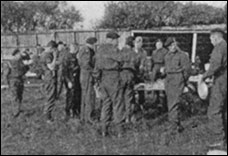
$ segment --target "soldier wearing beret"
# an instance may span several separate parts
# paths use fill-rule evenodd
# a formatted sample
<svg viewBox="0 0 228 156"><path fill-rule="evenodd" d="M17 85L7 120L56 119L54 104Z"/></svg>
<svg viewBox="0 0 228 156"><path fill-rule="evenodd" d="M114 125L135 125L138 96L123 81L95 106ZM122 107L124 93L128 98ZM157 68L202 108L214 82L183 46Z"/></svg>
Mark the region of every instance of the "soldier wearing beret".
<svg viewBox="0 0 228 156"><path fill-rule="evenodd" d="M8 83L10 89L12 101L11 99L13 114L14 117L18 117L22 111L22 104L24 85L24 77L27 72L29 69L29 67L23 63L24 60L28 60L29 56L27 53L21 53L19 49L17 49L13 51L12 56L15 57L11 60L10 60L8 64L4 75L6 80Z"/></svg>
<svg viewBox="0 0 228 156"><path fill-rule="evenodd" d="M96 56L96 70L102 71L101 72L101 80L100 84L102 95L102 102L103 100L102 107L101 115L102 131L102 135L107 137L108 133L108 129L111 123L115 125L119 132L120 132L121 128L121 123L125 121L124 108L125 108L122 97L122 88L121 84L120 71L122 63L121 61L122 61L120 50L118 48L118 40L119 36L117 33L113 32L109 32L106 36L106 43L102 44L98 49Z"/></svg>
<svg viewBox="0 0 228 156"><path fill-rule="evenodd" d="M71 44L69 48L70 48L69 53L66 54L63 60L63 77L66 88L66 105L65 109L66 115L66 121L67 121L72 117L76 118L80 118L80 106L81 102L80 101L81 97L80 78L80 70L78 62L77 55L79 51L79 45L77 44Z"/></svg>
<svg viewBox="0 0 228 156"><path fill-rule="evenodd" d="M135 38L130 36L126 39L126 43L125 47L121 50L122 59L123 61L123 65L121 73L121 77L123 86L123 98L125 105L125 110L126 122L130 122L131 117L133 112L133 107L135 103L134 92L134 88L135 82L137 75L136 67L139 66L140 62L140 60L138 56L135 52L134 50L134 46Z"/></svg>
<svg viewBox="0 0 228 156"><path fill-rule="evenodd" d="M46 117L47 121L47 123L52 123L53 121L52 112L54 108L57 97L57 67L56 69L57 63L57 48L58 44L54 41L50 41L47 45L47 48L43 54L41 60L42 58L42 65L43 73L42 77L43 81L42 89L44 93L45 97L44 113Z"/></svg>
<svg viewBox="0 0 228 156"><path fill-rule="evenodd" d="M62 92L64 82L63 75L63 60L65 56L68 52L66 47L64 43L61 41L58 42L58 46L57 51L58 49L57 58L57 98L59 99Z"/></svg>
<svg viewBox="0 0 228 156"><path fill-rule="evenodd" d="M86 45L80 49L78 57L80 68L80 80L82 92L81 107L81 121L87 123L93 123L91 115L92 115L92 111L94 110L95 98L95 92L93 87L94 83L93 72L95 65L95 56L94 45L97 41L97 39L93 37L86 39Z"/></svg>
<svg viewBox="0 0 228 156"><path fill-rule="evenodd" d="M186 82L188 79L191 66L190 60L188 56L185 52L181 51L176 42L175 38L168 38L165 44L169 51L167 55L165 57L165 66L166 80L165 87L167 98L169 114L169 122L170 120L172 126L174 126L174 130L178 130L179 132L183 130L183 128L180 123L179 116L178 107L179 101L184 89Z"/></svg>
<svg viewBox="0 0 228 156"><path fill-rule="evenodd" d="M212 88L212 91L210 95L210 102L208 110L209 125L209 129L212 133L215 140L215 145L211 144L211 146L221 146L226 147L227 142L226 133L227 126L223 125L228 121L224 122L225 113L227 113L227 43L224 39L224 31L220 29L215 29L211 31L211 35L210 36L211 42L214 46L210 61L210 66L209 70L205 73L203 79L205 80L208 78L214 77L214 84Z"/></svg>

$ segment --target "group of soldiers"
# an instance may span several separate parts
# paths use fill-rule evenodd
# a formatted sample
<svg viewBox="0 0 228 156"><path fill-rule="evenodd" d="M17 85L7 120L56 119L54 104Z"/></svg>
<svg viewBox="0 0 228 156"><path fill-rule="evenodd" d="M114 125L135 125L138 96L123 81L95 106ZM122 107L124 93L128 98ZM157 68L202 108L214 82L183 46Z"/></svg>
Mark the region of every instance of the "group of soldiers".
<svg viewBox="0 0 228 156"><path fill-rule="evenodd" d="M43 81L42 88L45 98L44 113L48 123L53 123L52 111L64 85L66 89L66 105L65 109L67 122L72 117L80 119L82 123L94 123L92 116L98 94L102 104L100 120L102 132L102 136L108 136L110 125L115 125L119 133L122 134L122 123L130 123L133 115L134 109L136 105L144 102L144 93L141 93L138 101L136 103L134 88L136 84L144 81L142 77L146 67L147 54L143 49L143 38L130 36L126 40L126 45L121 51L118 47L118 40L120 36L115 32L109 32L106 36L106 42L102 44L95 50L97 39L93 37L88 38L85 45L81 48L76 44L72 44L67 47L63 42L56 43L55 41L50 41L41 56L41 62L42 72L40 72ZM159 38L156 42L156 49L152 55L152 68L150 76L153 83L161 76L166 78L165 91L167 99L167 104L169 113L168 119L180 133L183 129L179 117L178 104L180 104L180 98L191 74L191 63L188 53L184 52L179 48L178 43L175 38L168 38L165 42ZM212 91L208 113L210 129L213 134L219 136L217 141L222 141L225 137L223 111L226 106L227 90L227 44L223 37L224 33L221 29L216 29L211 32L211 39L212 43L215 47L210 60L211 65L209 71L205 73L203 79L214 77L214 84ZM22 110L21 108L23 88L24 81L23 77L30 67L22 62L28 58L26 53L15 50L13 53L14 58L10 63L6 76L8 82L11 90L14 103L13 108L15 118L19 115Z"/></svg>

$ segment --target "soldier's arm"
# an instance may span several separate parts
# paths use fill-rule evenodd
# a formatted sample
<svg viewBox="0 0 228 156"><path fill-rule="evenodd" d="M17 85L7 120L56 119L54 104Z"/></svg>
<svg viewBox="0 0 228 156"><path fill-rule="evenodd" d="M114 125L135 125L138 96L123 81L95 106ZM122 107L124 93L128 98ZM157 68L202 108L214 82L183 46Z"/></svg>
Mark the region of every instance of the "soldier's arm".
<svg viewBox="0 0 228 156"><path fill-rule="evenodd" d="M186 79L188 79L191 71L191 62L189 58L189 55L185 54L184 53L181 59L181 63L182 69L181 69Z"/></svg>
<svg viewBox="0 0 228 156"><path fill-rule="evenodd" d="M220 49L213 51L213 52L211 56L210 62L210 66L209 70L205 73L204 78L205 79L215 75L220 69L221 69L223 56L222 55L221 49Z"/></svg>
<svg viewBox="0 0 228 156"><path fill-rule="evenodd" d="M154 56L155 56L156 51L155 49L152 53L152 61L155 62L156 61Z"/></svg>

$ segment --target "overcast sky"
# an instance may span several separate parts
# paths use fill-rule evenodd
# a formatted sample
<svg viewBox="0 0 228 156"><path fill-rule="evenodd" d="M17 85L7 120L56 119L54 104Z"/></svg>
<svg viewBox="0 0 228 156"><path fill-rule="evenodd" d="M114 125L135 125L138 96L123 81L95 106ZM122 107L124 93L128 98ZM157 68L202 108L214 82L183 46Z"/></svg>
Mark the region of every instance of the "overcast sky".
<svg viewBox="0 0 228 156"><path fill-rule="evenodd" d="M93 23L102 18L104 14L104 9L105 9L104 5L109 1L68 1L69 4L72 4L76 6L76 8L80 10L84 18L84 22L82 24L85 30L86 29L90 29L91 27L91 23ZM217 7L224 7L224 5L228 2L226 1L194 1L197 3L206 3L210 5L216 6ZM180 1L184 3L187 1Z"/></svg>

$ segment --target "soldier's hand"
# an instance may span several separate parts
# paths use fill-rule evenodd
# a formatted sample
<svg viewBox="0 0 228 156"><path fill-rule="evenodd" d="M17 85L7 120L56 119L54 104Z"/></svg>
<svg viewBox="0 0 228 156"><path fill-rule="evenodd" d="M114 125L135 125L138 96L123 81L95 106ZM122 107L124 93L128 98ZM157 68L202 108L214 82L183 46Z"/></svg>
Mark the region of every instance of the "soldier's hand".
<svg viewBox="0 0 228 156"><path fill-rule="evenodd" d="M72 89L73 85L71 82L68 82L68 88L71 89Z"/></svg>

